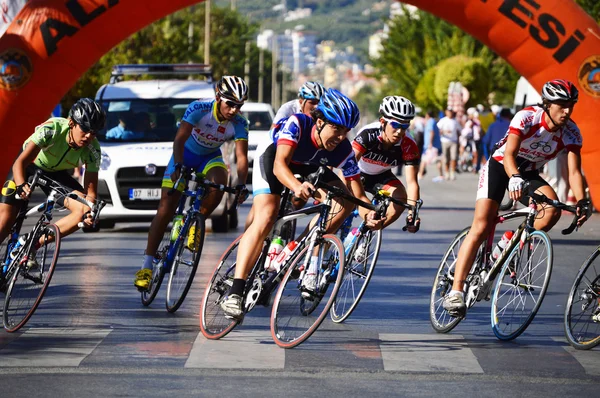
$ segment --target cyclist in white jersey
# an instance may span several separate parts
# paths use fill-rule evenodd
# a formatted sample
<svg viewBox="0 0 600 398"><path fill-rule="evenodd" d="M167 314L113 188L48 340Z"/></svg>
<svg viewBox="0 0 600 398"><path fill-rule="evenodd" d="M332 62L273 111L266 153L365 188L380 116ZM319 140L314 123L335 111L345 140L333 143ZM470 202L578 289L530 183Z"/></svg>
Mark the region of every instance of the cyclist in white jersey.
<svg viewBox="0 0 600 398"><path fill-rule="evenodd" d="M179 175L180 170L183 165L194 168L197 172L205 175L207 179L217 184L227 185L228 170L222 158L220 147L226 141L235 139L238 177L238 183L236 187L240 192L240 202L246 199L248 192L244 183L247 177L248 167L247 153L248 149L248 120L238 113L248 97L248 87L242 79L236 76L223 76L216 86L216 99L198 100L189 105L183 117L174 141L173 153L163 177L161 197L157 213L152 222L150 229L142 267L136 274L134 284L140 291L148 290L152 276L152 262L167 226L174 214L184 188L183 183L178 186L174 195L168 195ZM221 201L223 191L213 190L202 202L201 212L207 218Z"/></svg>
<svg viewBox="0 0 600 398"><path fill-rule="evenodd" d="M285 103L278 110L274 119L271 128L273 128L284 119L286 119L295 114L303 113L310 117L312 110L316 108L324 91L324 87L318 82L307 81L300 88L298 92L298 98Z"/></svg>
<svg viewBox="0 0 600 398"><path fill-rule="evenodd" d="M552 199L557 199L557 195L550 185L540 177L539 172L542 166L562 152L568 152L569 181L577 201L578 226L584 223L589 216L591 206L589 200L585 199L584 182L581 170L581 155L582 137L576 124L570 118L578 98L578 89L570 82L559 78L548 82L542 88L542 104L523 109L515 115L505 136L496 144L496 148L480 174L474 217L471 228L459 250L452 289L445 297L443 306L452 316L464 316L466 312L463 289L465 279L474 261L477 249L488 234L507 187L511 199L525 201L522 190L525 181L529 181L530 188ZM559 209L546 205L540 205L544 210L534 224L536 229L548 231L559 221L561 213Z"/></svg>

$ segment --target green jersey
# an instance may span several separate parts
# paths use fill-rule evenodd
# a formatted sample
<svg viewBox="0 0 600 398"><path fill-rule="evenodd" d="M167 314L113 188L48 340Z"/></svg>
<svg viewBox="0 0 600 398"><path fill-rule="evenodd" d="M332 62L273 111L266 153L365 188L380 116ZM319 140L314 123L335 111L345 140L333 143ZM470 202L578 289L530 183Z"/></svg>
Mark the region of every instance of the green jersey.
<svg viewBox="0 0 600 398"><path fill-rule="evenodd" d="M23 149L31 141L41 148L41 150L33 163L44 171L57 171L73 169L79 166L80 160L86 167L86 171L94 172L98 172L100 167L101 157L100 144L95 137L87 146L78 149L72 148L68 144L68 140L69 128L68 119L62 118L51 118L42 124L36 127L35 132L24 142Z"/></svg>

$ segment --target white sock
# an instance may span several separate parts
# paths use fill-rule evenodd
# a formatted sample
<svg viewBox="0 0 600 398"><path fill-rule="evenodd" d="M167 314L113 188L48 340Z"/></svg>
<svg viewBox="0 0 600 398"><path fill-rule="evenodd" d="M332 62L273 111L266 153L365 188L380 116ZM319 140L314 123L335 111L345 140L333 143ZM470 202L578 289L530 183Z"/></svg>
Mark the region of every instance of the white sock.
<svg viewBox="0 0 600 398"><path fill-rule="evenodd" d="M309 268L307 274L315 274L317 273L318 261L318 256L311 256L311 258Z"/></svg>
<svg viewBox="0 0 600 398"><path fill-rule="evenodd" d="M153 262L154 256L148 255L144 255L144 259L142 267L142 269L153 269Z"/></svg>
<svg viewBox="0 0 600 398"><path fill-rule="evenodd" d="M456 290L451 290L448 295L450 296L457 295L461 295L464 299L464 292Z"/></svg>

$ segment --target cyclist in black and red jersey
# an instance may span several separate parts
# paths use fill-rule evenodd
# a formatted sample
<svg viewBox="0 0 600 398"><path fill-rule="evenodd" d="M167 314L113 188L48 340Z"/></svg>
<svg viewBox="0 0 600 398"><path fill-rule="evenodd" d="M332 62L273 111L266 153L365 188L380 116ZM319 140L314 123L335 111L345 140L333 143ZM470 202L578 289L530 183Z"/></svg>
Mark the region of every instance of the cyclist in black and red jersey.
<svg viewBox="0 0 600 398"><path fill-rule="evenodd" d="M517 113L513 118L506 134L496 145L495 150L486 164L481 170L474 217L471 228L459 250L452 289L444 298L443 307L453 316L464 316L466 312L463 289L465 279L475 259L476 251L488 234L506 190L508 187L510 198L516 201L524 199L522 189L525 181L529 181L530 188L556 201L557 195L551 186L538 174L543 165L563 152L568 152L569 183L577 200L578 225L582 225L589 217L591 210L590 202L585 198L584 181L581 170L581 156L582 138L578 127L570 118L574 107L578 100L578 89L570 82L559 78L545 83L542 90L542 104L525 108ZM548 231L557 223L561 215L560 210L545 204L539 207L544 209L535 221L534 228Z"/></svg>
<svg viewBox="0 0 600 398"><path fill-rule="evenodd" d="M379 120L365 126L357 135L352 144L366 192L374 193L376 184L382 184L385 190L390 192L392 197L405 203L414 205L420 198L420 190L417 176L420 162L420 153L416 142L406 133L411 121L415 116L415 108L411 101L401 96L386 96L380 105L379 111L381 116ZM401 206L394 204L387 209L386 219L383 224L383 229L398 219L404 210ZM407 185L407 189L394 174L391 169L404 163ZM419 231L420 219L412 223L412 214L409 210L407 230L413 233Z"/></svg>

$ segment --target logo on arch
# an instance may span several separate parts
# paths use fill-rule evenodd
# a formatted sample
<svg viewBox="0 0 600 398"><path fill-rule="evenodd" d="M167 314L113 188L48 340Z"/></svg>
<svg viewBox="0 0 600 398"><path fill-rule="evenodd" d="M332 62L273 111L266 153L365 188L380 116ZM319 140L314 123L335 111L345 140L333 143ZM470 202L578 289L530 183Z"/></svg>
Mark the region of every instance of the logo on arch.
<svg viewBox="0 0 600 398"><path fill-rule="evenodd" d="M1 54L0 55L0 88L7 90L17 90L26 84L29 80L33 69L31 60L23 50L12 48L14 49L8 49Z"/></svg>
<svg viewBox="0 0 600 398"><path fill-rule="evenodd" d="M600 98L600 55L596 55L586 58L580 67L578 73L578 80L580 85L586 93L596 98Z"/></svg>

